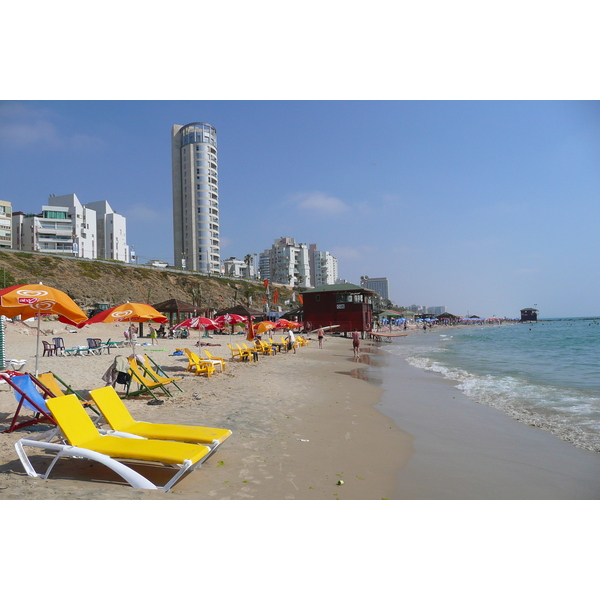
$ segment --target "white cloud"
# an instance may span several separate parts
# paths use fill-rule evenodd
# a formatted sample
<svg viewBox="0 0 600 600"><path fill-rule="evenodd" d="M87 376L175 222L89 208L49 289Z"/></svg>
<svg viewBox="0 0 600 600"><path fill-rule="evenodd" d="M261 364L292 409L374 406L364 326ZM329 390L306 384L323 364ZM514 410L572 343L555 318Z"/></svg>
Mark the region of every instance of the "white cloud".
<svg viewBox="0 0 600 600"><path fill-rule="evenodd" d="M338 198L327 195L321 192L313 192L306 194L299 194L294 197L293 200L298 208L316 213L328 215L340 214L350 209L348 205Z"/></svg>
<svg viewBox="0 0 600 600"><path fill-rule="evenodd" d="M88 149L97 148L105 144L101 139L78 133L69 136L60 131L54 122L56 118L50 110L35 108L25 104L16 103L5 103L0 105L0 141L5 145L20 148L36 145L54 149L64 148L78 151Z"/></svg>

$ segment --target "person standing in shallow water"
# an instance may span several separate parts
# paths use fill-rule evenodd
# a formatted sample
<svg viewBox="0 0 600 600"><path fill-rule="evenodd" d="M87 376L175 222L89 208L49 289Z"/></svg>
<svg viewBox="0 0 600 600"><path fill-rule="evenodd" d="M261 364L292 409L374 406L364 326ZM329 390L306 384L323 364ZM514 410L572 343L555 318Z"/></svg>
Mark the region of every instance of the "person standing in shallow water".
<svg viewBox="0 0 600 600"><path fill-rule="evenodd" d="M354 357L357 358L360 356L360 335L358 331L354 330L351 335L353 344L353 347Z"/></svg>

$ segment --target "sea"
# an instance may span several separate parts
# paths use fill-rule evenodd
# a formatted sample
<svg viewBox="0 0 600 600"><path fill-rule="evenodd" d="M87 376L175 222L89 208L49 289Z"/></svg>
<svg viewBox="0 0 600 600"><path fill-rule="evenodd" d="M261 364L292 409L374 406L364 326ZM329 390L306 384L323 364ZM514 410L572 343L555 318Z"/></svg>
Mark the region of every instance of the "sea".
<svg viewBox="0 0 600 600"><path fill-rule="evenodd" d="M435 372L449 380L471 400L503 411L518 421L548 430L558 437L586 450L600 452L600 317L540 319L536 322L526 323L468 325L463 327L437 327L381 344L380 351L405 360L414 367Z"/></svg>

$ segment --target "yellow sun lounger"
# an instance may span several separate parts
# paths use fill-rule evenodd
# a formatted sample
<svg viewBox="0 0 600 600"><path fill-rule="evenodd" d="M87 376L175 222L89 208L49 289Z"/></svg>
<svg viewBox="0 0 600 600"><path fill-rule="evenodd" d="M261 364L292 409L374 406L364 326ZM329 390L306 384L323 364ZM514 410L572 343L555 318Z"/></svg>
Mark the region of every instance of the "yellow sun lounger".
<svg viewBox="0 0 600 600"><path fill-rule="evenodd" d="M185 474L200 466L211 451L205 446L172 441L127 438L100 434L75 395L47 399L47 405L68 443L64 444L41 440L44 434L35 438L24 438L15 443L15 449L28 475L46 479L60 457L81 458L96 461L110 468L134 488L168 490ZM125 464L120 460L130 460L178 466L178 472L162 487L157 486L131 467ZM25 451L25 447L33 447L57 453L44 475L36 473Z"/></svg>
<svg viewBox="0 0 600 600"><path fill-rule="evenodd" d="M199 426L185 425L176 425L135 421L113 387L108 386L91 391L90 395L109 425L117 434L123 433L144 438L176 441L207 445L210 449L210 454L214 453L220 444L232 434L231 430Z"/></svg>

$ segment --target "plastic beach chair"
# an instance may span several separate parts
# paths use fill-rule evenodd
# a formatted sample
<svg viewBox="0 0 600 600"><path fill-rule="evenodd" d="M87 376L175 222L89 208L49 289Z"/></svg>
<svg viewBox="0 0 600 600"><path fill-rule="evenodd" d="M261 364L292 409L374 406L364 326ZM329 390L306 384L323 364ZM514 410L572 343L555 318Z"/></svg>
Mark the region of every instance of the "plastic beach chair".
<svg viewBox="0 0 600 600"><path fill-rule="evenodd" d="M217 371L214 366L211 362L202 359L197 355L193 352L186 348L184 351L188 358L188 364L187 371L194 371L196 375L205 374L208 378Z"/></svg>
<svg viewBox="0 0 600 600"><path fill-rule="evenodd" d="M59 458L66 457L93 460L105 465L119 475L134 488L169 490L182 476L200 466L211 452L207 446L171 441L144 439L103 435L98 431L74 394L60 397L48 399L47 405L68 443L57 443L40 439L40 435L34 438L22 438L14 446L26 472L29 476L46 479ZM174 476L162 487L156 485L122 461L131 460L175 466L179 467ZM29 446L57 453L44 474L38 474L31 463L25 451Z"/></svg>
<svg viewBox="0 0 600 600"><path fill-rule="evenodd" d="M208 350L204 349L203 349L208 361L215 366L220 365L221 371L222 373L225 369L225 361L222 357L213 356Z"/></svg>
<svg viewBox="0 0 600 600"><path fill-rule="evenodd" d="M50 391L28 374L18 375L11 377L0 372L0 377L13 388L18 405L10 425L4 432L9 433L21 428L45 422L56 425L46 404L46 397L53 396ZM21 423L16 423L22 407L34 413L34 417Z"/></svg>
<svg viewBox="0 0 600 600"><path fill-rule="evenodd" d="M57 351L56 346L44 340L42 340L43 348L43 356L51 356L56 355Z"/></svg>
<svg viewBox="0 0 600 600"><path fill-rule="evenodd" d="M90 395L102 413L106 421L113 431L119 433L124 433L144 438L168 440L207 445L211 449L210 454L214 453L220 444L232 434L231 430L189 425L175 425L135 421L113 387L109 386L90 391Z"/></svg>
<svg viewBox="0 0 600 600"><path fill-rule="evenodd" d="M231 352L232 356L232 360L236 358L240 361L246 360L252 355L247 352L243 351L238 347L237 349L236 349L231 346L229 343L227 344Z"/></svg>

